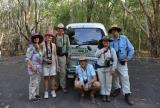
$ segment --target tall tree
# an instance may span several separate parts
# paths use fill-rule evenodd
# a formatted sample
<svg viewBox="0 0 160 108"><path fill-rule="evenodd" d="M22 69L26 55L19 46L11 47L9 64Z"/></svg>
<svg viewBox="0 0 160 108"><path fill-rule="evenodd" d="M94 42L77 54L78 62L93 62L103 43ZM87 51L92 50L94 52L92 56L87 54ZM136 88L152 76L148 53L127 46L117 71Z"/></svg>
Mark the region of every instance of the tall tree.
<svg viewBox="0 0 160 108"><path fill-rule="evenodd" d="M147 39L149 40L149 48L150 54L154 57L159 57L160 55L160 35L159 37L160 31L160 0L151 0L147 2L151 2L152 5L148 5L152 8L145 8L145 0L138 0L141 7L143 13L146 18L146 20L145 25L146 23L148 28L145 28L142 24L138 18L137 20L137 16L124 5L124 2L122 2L122 4L125 10L133 16L137 24L145 34Z"/></svg>

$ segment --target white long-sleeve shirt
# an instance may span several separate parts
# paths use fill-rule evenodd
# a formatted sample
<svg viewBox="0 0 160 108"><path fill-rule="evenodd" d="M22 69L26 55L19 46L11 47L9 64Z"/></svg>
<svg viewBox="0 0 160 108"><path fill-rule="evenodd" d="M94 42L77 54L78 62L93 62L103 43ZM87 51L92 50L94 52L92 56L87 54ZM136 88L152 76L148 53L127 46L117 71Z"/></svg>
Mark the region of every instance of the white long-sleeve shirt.
<svg viewBox="0 0 160 108"><path fill-rule="evenodd" d="M111 68L114 72L117 67L117 58L116 51L112 48L108 48L108 50L109 51L105 52L107 49L105 48L101 48L103 49L97 49L96 53L95 54L96 57L98 58L97 63L97 64L101 66L105 66L105 60L108 58L112 58L113 60L113 64L112 62L113 66L112 64Z"/></svg>

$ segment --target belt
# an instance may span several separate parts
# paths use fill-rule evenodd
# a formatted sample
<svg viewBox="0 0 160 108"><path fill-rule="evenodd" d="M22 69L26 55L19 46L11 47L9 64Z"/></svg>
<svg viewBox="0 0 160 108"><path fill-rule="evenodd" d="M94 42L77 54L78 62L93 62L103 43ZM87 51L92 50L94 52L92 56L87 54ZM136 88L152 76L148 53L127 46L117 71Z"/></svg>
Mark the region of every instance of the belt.
<svg viewBox="0 0 160 108"><path fill-rule="evenodd" d="M66 56L66 54L58 54L58 56Z"/></svg>
<svg viewBox="0 0 160 108"><path fill-rule="evenodd" d="M102 68L110 68L106 66L101 66L97 64L95 64L95 69Z"/></svg>

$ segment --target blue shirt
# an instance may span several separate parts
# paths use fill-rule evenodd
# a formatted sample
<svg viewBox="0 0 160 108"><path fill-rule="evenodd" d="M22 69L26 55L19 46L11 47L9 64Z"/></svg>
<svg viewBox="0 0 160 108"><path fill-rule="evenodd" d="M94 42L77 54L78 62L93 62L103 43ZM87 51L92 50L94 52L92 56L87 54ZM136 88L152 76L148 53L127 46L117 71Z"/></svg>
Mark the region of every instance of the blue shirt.
<svg viewBox="0 0 160 108"><path fill-rule="evenodd" d="M79 80L82 82L85 80L91 81L92 79L96 74L94 67L90 64L87 64L86 70L83 69L80 65L76 66L76 74L78 74Z"/></svg>
<svg viewBox="0 0 160 108"><path fill-rule="evenodd" d="M110 43L110 47L114 48L117 54L118 58L119 61L125 58L126 57L128 57L129 60L132 59L132 58L134 54L134 48L130 41L128 39L125 35L120 35L119 37L115 39L113 37L113 41Z"/></svg>

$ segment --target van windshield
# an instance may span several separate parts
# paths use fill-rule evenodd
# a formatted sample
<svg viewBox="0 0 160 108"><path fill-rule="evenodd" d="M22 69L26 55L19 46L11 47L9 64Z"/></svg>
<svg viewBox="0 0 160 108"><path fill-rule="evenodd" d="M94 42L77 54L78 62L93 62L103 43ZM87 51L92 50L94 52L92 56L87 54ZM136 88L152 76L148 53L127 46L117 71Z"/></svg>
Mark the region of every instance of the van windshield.
<svg viewBox="0 0 160 108"><path fill-rule="evenodd" d="M71 40L71 44L74 45L97 45L99 40L100 40L102 36L102 32L101 29L97 28L74 28L75 34L74 38Z"/></svg>

